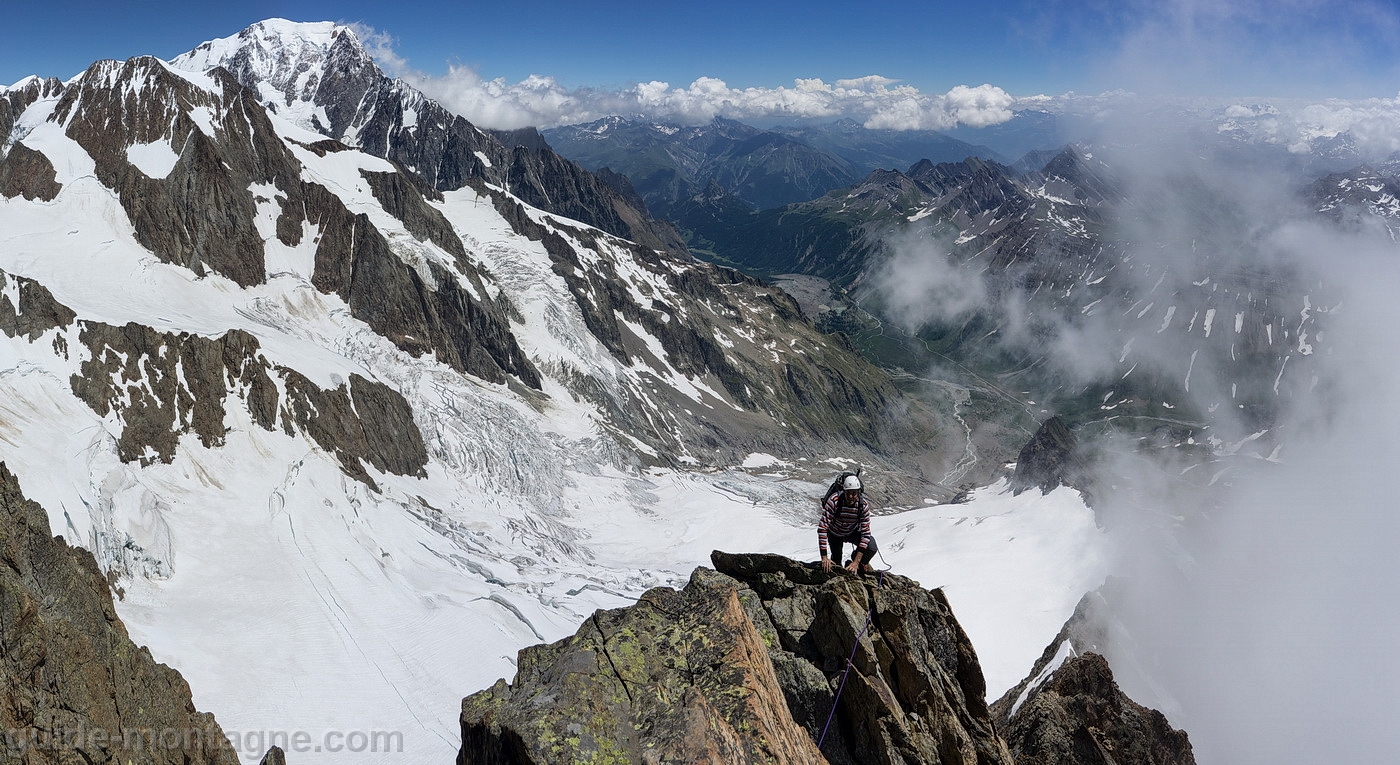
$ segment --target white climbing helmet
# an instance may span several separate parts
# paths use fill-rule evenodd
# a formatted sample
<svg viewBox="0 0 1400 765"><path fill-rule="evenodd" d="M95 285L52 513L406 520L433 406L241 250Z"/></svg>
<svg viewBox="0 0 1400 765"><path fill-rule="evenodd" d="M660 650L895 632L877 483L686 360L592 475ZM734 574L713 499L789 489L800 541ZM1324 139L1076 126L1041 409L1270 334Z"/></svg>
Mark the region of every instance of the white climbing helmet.
<svg viewBox="0 0 1400 765"><path fill-rule="evenodd" d="M845 477L843 484L843 490L860 490L863 488L859 477L854 475L850 475Z"/></svg>

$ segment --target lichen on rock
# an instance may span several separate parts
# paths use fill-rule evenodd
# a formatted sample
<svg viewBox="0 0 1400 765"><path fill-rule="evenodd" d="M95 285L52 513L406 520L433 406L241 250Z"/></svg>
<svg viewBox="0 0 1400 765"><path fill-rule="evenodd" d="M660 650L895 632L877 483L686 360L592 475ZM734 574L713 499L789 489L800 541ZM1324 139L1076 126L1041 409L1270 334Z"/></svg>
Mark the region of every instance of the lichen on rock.
<svg viewBox="0 0 1400 765"><path fill-rule="evenodd" d="M951 763L1011 765L1011 756L993 728L977 656L942 595L897 575L858 577L773 555L736 555L714 552L712 569L698 568L684 590L652 589L629 608L597 612L571 639L522 650L514 684L503 681L463 701L463 745L458 764L602 762ZM842 677L849 656L852 669Z"/></svg>

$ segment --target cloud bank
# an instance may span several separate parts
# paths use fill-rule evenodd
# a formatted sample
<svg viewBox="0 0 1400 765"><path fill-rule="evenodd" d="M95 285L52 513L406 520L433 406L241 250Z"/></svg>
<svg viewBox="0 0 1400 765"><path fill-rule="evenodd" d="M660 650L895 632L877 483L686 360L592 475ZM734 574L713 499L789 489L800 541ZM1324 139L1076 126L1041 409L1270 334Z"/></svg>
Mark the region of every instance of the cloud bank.
<svg viewBox="0 0 1400 765"><path fill-rule="evenodd" d="M976 87L958 86L945 94L931 96L877 75L828 83L820 79L797 79L793 86L734 88L719 78L701 77L684 87L654 80L622 90L565 89L553 77L534 75L512 85L501 78L486 80L468 67L454 66L441 78L409 73L399 75L416 87L479 125L504 129L527 126L545 127L584 123L612 115L639 115L687 124L702 124L717 117L755 121L854 118L869 128L902 130L951 128L960 124L981 127L1010 120L1013 96L987 83Z"/></svg>
<svg viewBox="0 0 1400 765"><path fill-rule="evenodd" d="M1400 282L1400 260L1392 243L1306 225L1275 231L1272 244L1324 268L1345 295L1344 307L1329 319L1327 349L1318 371L1328 383L1295 400L1278 428L1287 435L1280 465L1261 463L1253 470L1232 469L1207 508L1192 502L1175 477L1164 476L1155 495L1117 510L1133 522L1115 533L1128 596L1119 616L1135 643L1110 647L1114 666L1141 665L1152 682L1123 684L1133 697L1163 709L1190 734L1201 764L1384 762L1400 743L1393 721L1399 716L1400 564L1394 554L1400 534L1388 464L1400 438L1396 326L1400 319L1392 289Z"/></svg>
<svg viewBox="0 0 1400 765"><path fill-rule="evenodd" d="M531 126L542 128L590 122L611 115L638 115L686 124L703 124L717 117L755 121L853 118L869 128L901 130L950 128L960 125L983 127L1011 120L1016 99L1004 90L991 84L959 85L942 94L927 94L885 76L870 75L827 83L820 78L796 79L792 86L735 88L718 78L702 76L685 86L653 80L622 89L566 88L550 75L533 75L513 84L502 78L487 79L469 66L452 65L444 75L429 75L415 69L396 52L392 36L361 24L351 26L384 71L405 81L483 128L510 129Z"/></svg>

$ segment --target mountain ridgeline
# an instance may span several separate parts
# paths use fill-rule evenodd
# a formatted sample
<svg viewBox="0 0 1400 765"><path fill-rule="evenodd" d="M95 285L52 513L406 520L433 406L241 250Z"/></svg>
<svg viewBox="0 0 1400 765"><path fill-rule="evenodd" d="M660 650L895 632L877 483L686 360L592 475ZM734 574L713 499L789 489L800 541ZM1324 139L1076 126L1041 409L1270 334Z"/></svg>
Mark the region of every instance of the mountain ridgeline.
<svg viewBox="0 0 1400 765"><path fill-rule="evenodd" d="M1060 650L1072 628L1081 648L1087 620L1083 607L1029 676L994 707L987 706L985 683L976 652L942 592L894 574L856 576L772 555L713 552L713 569L698 568L684 589L654 588L629 607L595 613L571 638L522 650L514 682L502 681L462 700L462 744L457 765L623 762L1010 765L1104 765L1121 761L1151 765L1191 765L1195 760L1186 733L1172 729L1161 714L1141 707L1121 693L1103 656L1087 651L1066 661Z"/></svg>
<svg viewBox="0 0 1400 765"><path fill-rule="evenodd" d="M114 191L140 244L163 262L226 278L245 288L263 284L276 273L266 256L269 241L288 248L314 245L312 286L343 301L352 315L409 355L429 357L483 381L539 391L550 372L602 410L618 431L653 440L654 455L750 449L789 450L795 438L851 442L873 451L889 451L905 406L883 375L850 351L811 329L788 296L733 271L690 261L674 231L601 181L536 140L508 146L401 83L383 75L348 29L334 27L319 47L270 23L198 48L168 64L152 58L98 63L70 83L34 80L0 95L6 153L0 164L0 188L8 197L47 202L62 192L50 158L26 144L34 124L11 135L15 116L42 109L46 119L92 159L97 181ZM492 282L496 279L443 210L444 194L464 190L487 202L516 234L543 248L592 336L623 369L631 365L713 383L714 417L675 417L668 427L658 429L635 399L657 400L656 412L675 412L670 389L646 385L624 392L528 353L518 338L521 308ZM183 425L172 425L123 453L140 454L148 444L165 461ZM345 179L365 192L364 203L331 190L333 168L357 164ZM131 159L148 146L166 146L171 165L155 170ZM269 116L280 114L323 138L275 127ZM306 168L318 163L328 168L319 183ZM783 348L774 362L770 332ZM194 398L194 407L219 405Z"/></svg>
<svg viewBox="0 0 1400 765"><path fill-rule="evenodd" d="M485 132L399 80L386 77L349 27L337 27L317 42L284 35L285 25L266 21L248 28L234 38L206 43L170 62L177 68L200 71L222 66L274 113L286 111L315 132L394 162L439 191L459 189L475 178L505 189L523 202L589 224L644 246L683 254L684 249L674 230L650 217L645 208L638 209L610 186L522 133L518 136Z"/></svg>
<svg viewBox="0 0 1400 765"><path fill-rule="evenodd" d="M1197 434L1212 427L1236 440L1272 427L1282 406L1315 386L1312 360L1329 312L1340 300L1321 275L1266 250L1243 196L1231 196L1229 182L1206 181L1201 172L1230 177L1230 166L1183 171L1158 182L1142 183L1084 149L1066 147L1026 172L974 156L958 162L919 161L904 171L882 170L816 199L758 211L735 205L723 188L695 196L672 214L705 256L769 278L816 277L830 289L807 293L802 306L827 331L844 331L879 365L961 384L989 401L988 418L1019 422L1023 412L1063 417L1072 427L1108 420L1150 422ZM1322 180L1268 211L1280 221L1301 218L1358 228L1394 226L1396 194L1381 173L1365 168Z"/></svg>
<svg viewBox="0 0 1400 765"><path fill-rule="evenodd" d="M607 170L626 177L654 214L682 223L695 197L720 189L729 204L749 210L773 208L817 198L832 190L847 187L878 168L905 167L926 157L937 161L960 160L968 156L1001 157L993 150L959 141L936 131L870 130L848 119L828 125L781 127L763 130L717 116L706 125L691 126L610 116L591 123L545 129L542 134L553 148L591 170Z"/></svg>

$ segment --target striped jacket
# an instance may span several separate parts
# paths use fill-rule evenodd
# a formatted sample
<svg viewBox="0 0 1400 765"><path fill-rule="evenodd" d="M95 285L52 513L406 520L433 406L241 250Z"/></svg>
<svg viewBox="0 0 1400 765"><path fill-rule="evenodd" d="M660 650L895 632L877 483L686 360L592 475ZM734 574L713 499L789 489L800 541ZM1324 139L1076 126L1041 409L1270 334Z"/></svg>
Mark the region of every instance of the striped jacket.
<svg viewBox="0 0 1400 765"><path fill-rule="evenodd" d="M844 505L844 492L837 492L828 496L823 504L823 512L817 529L821 557L828 557L828 534L838 539L843 539L859 531L861 538L858 549L864 552L871 540L870 515L870 504L862 491L856 506Z"/></svg>

